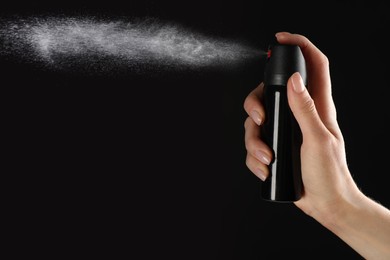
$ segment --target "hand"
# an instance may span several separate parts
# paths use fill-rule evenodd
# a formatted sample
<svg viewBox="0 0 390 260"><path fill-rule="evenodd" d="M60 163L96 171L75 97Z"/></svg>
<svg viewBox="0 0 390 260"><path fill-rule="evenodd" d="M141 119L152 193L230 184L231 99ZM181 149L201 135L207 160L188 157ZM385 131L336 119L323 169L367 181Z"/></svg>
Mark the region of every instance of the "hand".
<svg viewBox="0 0 390 260"><path fill-rule="evenodd" d="M294 203L310 216L320 218L339 209L339 204L345 200L351 200L359 198L360 192L352 178L348 169L343 137L337 121L336 109L332 98L329 65L327 57L305 37L301 35L285 33L278 33L276 36L279 43L299 45L307 63L308 83L307 90L303 83L299 73L293 74L288 81L287 90L289 105L302 131L303 139L301 150L301 162L304 191L302 198ZM272 159L272 150L261 140L260 131L261 124L265 119L265 112L261 101L263 90L262 83L250 93L245 100L244 107L249 116L245 122L245 142L247 150L247 157L246 162L249 169L263 181L269 174L267 166Z"/></svg>
<svg viewBox="0 0 390 260"><path fill-rule="evenodd" d="M308 87L305 87L298 72L293 74L287 82L287 95L289 105L302 131L303 142L301 148L301 167L304 190L301 199L295 202L296 206L315 219L342 239L366 259L390 259L390 210L364 195L359 189L353 179L348 168L343 136L337 121L336 109L332 98L329 62L326 56L304 36L283 32L276 35L278 42L282 44L291 44L299 46L305 58L307 64ZM246 163L249 169L263 181L269 174L267 166L272 160L272 151L261 139L260 130L261 124L265 119L265 111L261 102L263 91L262 83L245 98L244 109L249 115L245 122L245 143L247 151Z"/></svg>

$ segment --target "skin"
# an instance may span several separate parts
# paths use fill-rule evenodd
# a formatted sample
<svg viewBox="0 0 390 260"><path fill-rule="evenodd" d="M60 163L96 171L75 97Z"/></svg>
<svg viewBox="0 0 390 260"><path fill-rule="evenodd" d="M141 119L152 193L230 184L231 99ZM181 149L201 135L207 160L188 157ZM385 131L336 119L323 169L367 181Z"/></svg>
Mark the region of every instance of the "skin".
<svg viewBox="0 0 390 260"><path fill-rule="evenodd" d="M348 168L343 136L338 124L336 109L332 98L331 83L328 58L308 39L303 35L280 32L275 35L279 43L299 45L307 63L308 83L306 89L298 72L294 74L288 79L287 92L289 105L302 131L303 139L301 150L301 162L304 193L299 201L294 202L297 207L334 233L349 245L365 259L390 259L390 210L363 194L354 181ZM265 120L265 112L261 100L263 89L263 82L249 93L244 102L244 108L249 117L245 120L245 143L247 151L246 163L248 168L263 181L269 176L268 165L272 158L272 153L269 147L262 141L260 133L261 122Z"/></svg>

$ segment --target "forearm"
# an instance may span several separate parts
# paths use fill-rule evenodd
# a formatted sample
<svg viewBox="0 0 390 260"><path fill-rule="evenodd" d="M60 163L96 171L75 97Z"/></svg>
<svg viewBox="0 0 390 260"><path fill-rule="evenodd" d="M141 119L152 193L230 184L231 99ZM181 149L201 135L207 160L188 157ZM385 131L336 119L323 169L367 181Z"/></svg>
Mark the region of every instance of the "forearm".
<svg viewBox="0 0 390 260"><path fill-rule="evenodd" d="M344 201L340 210L335 213L330 217L322 219L320 222L327 228L334 233L349 245L357 252L366 259L390 259L390 211L378 203L363 195L364 194L359 194L353 199L348 201Z"/></svg>

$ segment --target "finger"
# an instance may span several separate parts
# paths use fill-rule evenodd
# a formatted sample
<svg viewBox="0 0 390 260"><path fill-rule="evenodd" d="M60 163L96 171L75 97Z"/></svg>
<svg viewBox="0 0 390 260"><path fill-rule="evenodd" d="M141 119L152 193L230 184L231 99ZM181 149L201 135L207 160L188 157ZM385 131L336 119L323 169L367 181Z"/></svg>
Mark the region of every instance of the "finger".
<svg viewBox="0 0 390 260"><path fill-rule="evenodd" d="M245 145L246 149L249 154L257 159L257 161L265 165L269 165L271 161L272 157L272 153L270 149L260 138L260 127L255 124L253 120L249 117L248 117L245 122L244 127L245 125Z"/></svg>
<svg viewBox="0 0 390 260"><path fill-rule="evenodd" d="M307 64L308 73L310 77L316 84L320 84L327 87L324 88L329 94L330 90L329 63L328 58L308 39L305 36L297 34L293 34L286 32L281 32L276 34L277 41L283 44L291 44L298 45L300 48Z"/></svg>
<svg viewBox="0 0 390 260"><path fill-rule="evenodd" d="M246 163L246 164L249 170L253 173L259 178L264 182L269 175L269 172L268 167L264 164L259 162L255 157L248 153L247 152Z"/></svg>
<svg viewBox="0 0 390 260"><path fill-rule="evenodd" d="M245 99L244 102L244 109L246 112L252 119L257 125L262 125L260 124L264 121L265 115L264 107L260 101L262 96L264 84L260 83L255 89L251 91Z"/></svg>
<svg viewBox="0 0 390 260"><path fill-rule="evenodd" d="M314 101L311 97L303 82L299 72L295 72L289 79L287 83L287 92L289 105L299 125L303 135L305 139L312 137L320 138L323 136L318 136L323 134L328 131L325 126L322 122L318 114Z"/></svg>
<svg viewBox="0 0 390 260"><path fill-rule="evenodd" d="M287 32L282 32L275 34L279 43L286 44L293 44L299 46L306 61L308 76L308 88L311 96L315 102L319 115L323 122L328 126L333 127L336 122L336 111L332 97L331 86L331 82L329 70L329 60L313 43L304 36L297 34L291 34Z"/></svg>

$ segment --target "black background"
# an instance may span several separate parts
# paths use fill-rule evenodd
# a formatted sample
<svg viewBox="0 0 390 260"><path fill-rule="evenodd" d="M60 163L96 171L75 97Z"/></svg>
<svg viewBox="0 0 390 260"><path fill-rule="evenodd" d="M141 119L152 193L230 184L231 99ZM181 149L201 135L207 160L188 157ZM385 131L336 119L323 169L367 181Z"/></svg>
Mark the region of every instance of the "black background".
<svg viewBox="0 0 390 260"><path fill-rule="evenodd" d="M296 258L303 259L361 259L351 248L292 204L274 204L260 200L260 181L245 167L244 127L245 113L242 105L247 94L262 81L263 62L260 58L233 70L224 68L174 71L149 69L146 73L92 74L56 72L44 69L37 64L25 63L16 56L2 60L4 98L9 102L5 110L10 120L5 126L12 134L8 155L20 157L13 165L12 176L17 175L14 191L8 197L17 199L13 219L17 221L24 242L40 244L31 248L33 254L57 256L75 254L75 249L81 250L83 256L102 255L112 258L124 253L126 259L274 259ZM367 1L308 2L298 1L164 1L54 2L31 2L25 3L11 3L1 9L3 17L18 15L51 15L125 17L134 18L153 17L178 24L209 35L242 41L265 51L277 31L288 31L305 35L327 55L330 61L334 97L340 125L345 137L349 167L359 187L369 196L390 208L385 164L388 154L389 109L387 105L389 53L385 38L389 27L388 10L385 5Z"/></svg>

